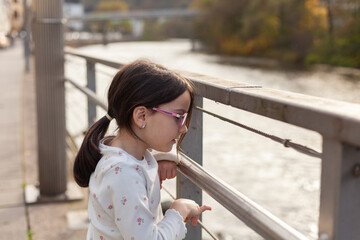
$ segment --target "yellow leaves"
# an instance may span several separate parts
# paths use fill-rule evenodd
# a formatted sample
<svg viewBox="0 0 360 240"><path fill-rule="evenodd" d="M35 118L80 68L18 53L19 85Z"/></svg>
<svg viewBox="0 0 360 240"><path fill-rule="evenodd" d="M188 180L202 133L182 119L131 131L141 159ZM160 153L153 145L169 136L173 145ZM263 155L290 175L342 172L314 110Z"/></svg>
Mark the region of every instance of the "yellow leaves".
<svg viewBox="0 0 360 240"><path fill-rule="evenodd" d="M264 56L279 57L283 60L293 62L301 62L309 56L313 62L328 62L333 64L341 62L341 65L355 66L359 67L359 51L360 33L359 26L360 20L359 7L344 9L343 4L333 4L327 5L327 1L313 0L239 0L194 0L194 5L201 6L205 14L202 17L197 31L199 38L203 40L210 49L222 54L250 56ZM333 22L331 35L329 35L329 22L328 13L331 9ZM359 0L348 0L344 2L355 4L358 6Z"/></svg>
<svg viewBox="0 0 360 240"><path fill-rule="evenodd" d="M221 51L225 54L234 55L244 55L243 42L239 39L235 37L227 37L229 38L222 39L220 43L220 47Z"/></svg>
<svg viewBox="0 0 360 240"><path fill-rule="evenodd" d="M272 39L277 37L279 33L279 29L280 23L279 18L276 16L266 16L268 17L264 17L264 19L261 31L264 36L269 39L269 38Z"/></svg>
<svg viewBox="0 0 360 240"><path fill-rule="evenodd" d="M125 2L117 0L106 0L99 2L96 8L96 11L99 12L125 12L128 10L128 6Z"/></svg>
<svg viewBox="0 0 360 240"><path fill-rule="evenodd" d="M264 36L261 35L254 38L248 40L244 42L239 38L235 36L230 37L225 39L225 38L221 40L220 46L221 50L224 54L235 55L257 55L271 47L272 41Z"/></svg>
<svg viewBox="0 0 360 240"><path fill-rule="evenodd" d="M325 5L317 0L306 0L305 3L305 13L300 24L301 27L308 30L313 30L317 28L321 28L326 29L327 25L327 10Z"/></svg>
<svg viewBox="0 0 360 240"><path fill-rule="evenodd" d="M215 2L215 0L195 0L191 3L190 8L201 9L206 9L212 6Z"/></svg>

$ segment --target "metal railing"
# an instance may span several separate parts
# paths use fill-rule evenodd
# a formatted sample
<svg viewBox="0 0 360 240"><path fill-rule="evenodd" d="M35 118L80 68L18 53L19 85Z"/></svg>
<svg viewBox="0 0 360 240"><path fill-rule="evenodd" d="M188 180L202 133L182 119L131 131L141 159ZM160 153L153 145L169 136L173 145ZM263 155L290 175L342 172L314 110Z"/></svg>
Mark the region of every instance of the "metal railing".
<svg viewBox="0 0 360 240"><path fill-rule="evenodd" d="M182 146L185 156L178 167L180 171L186 178L179 174L177 178L177 197L184 197L191 198L201 204L201 188L256 232L266 239L307 239L307 238L230 186L207 172L202 167L202 131L203 127L202 118L202 99L207 98L240 109L317 132L323 136L323 145L322 154L309 149L299 148L322 159L319 228L319 239L340 240L349 239L356 239L360 234L360 216L359 212L360 202L359 178L360 174L360 106L358 105L265 88L261 88L187 72L179 72L184 76L194 82L197 92L194 111L191 126ZM70 79L66 80L88 96L88 123L92 123L96 116L96 105L100 106L106 110L106 105L96 98L95 79L95 64L101 64L112 67L118 68L124 64L92 57L78 52L74 49L66 48L64 53L85 59L87 64L87 88L80 85ZM201 231L197 228L189 231L186 239L201 239ZM289 145L289 140L282 143Z"/></svg>
<svg viewBox="0 0 360 240"><path fill-rule="evenodd" d="M50 23L60 21L71 31L71 24L74 23L83 24L96 23L99 27L100 32L96 33L80 34L81 33L67 34L70 38L66 38L68 45L76 45L101 43L105 45L111 42L115 42L131 40L140 38L138 36L134 36L134 32L133 30L125 36L118 32L110 32L109 23L120 22L126 20L135 21L145 21L155 19L168 19L175 18L190 19L198 17L202 14L200 11L193 9L157 9L153 10L149 9L150 10L139 10L126 12L106 13L96 13L86 14L82 16L69 16L65 18L59 19L47 18L42 20L43 23ZM87 39L80 39L82 35ZM71 39L71 36L75 36L75 39Z"/></svg>

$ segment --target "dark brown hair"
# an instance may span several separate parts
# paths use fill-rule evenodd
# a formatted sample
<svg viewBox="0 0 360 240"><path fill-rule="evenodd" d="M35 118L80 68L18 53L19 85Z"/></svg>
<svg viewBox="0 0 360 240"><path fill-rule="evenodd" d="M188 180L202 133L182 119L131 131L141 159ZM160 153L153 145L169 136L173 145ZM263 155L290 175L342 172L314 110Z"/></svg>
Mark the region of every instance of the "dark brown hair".
<svg viewBox="0 0 360 240"><path fill-rule="evenodd" d="M186 124L189 128L194 98L194 92L192 84L186 79L180 75L148 60L138 60L122 67L114 77L108 91L108 114L115 119L118 127L126 129L136 137L137 137L131 127L132 121L132 115L135 108L139 106L143 106L150 109L174 100L188 90L191 97L190 107ZM92 125L85 136L79 151L76 157L73 170L75 181L82 187L88 187L90 176L95 169L98 162L102 156L98 147L100 141L105 135L111 122L104 116ZM178 148L184 136L182 134L179 141Z"/></svg>

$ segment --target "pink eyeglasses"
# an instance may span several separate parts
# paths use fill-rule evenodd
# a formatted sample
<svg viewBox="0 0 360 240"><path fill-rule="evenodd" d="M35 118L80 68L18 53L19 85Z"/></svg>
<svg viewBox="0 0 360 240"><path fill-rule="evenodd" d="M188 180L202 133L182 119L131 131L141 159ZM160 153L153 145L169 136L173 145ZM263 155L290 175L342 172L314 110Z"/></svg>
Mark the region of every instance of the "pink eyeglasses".
<svg viewBox="0 0 360 240"><path fill-rule="evenodd" d="M189 113L185 113L182 115L175 113L167 111L157 108L153 107L155 108L151 108L156 111L164 114L170 116L172 116L178 119L179 121L180 119L180 128L184 125L188 114Z"/></svg>

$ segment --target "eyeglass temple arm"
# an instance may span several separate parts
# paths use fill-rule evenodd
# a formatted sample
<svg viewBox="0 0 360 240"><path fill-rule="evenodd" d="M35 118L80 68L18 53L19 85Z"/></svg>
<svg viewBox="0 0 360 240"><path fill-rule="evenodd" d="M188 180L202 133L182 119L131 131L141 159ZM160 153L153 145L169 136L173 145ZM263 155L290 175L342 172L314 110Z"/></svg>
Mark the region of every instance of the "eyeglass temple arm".
<svg viewBox="0 0 360 240"><path fill-rule="evenodd" d="M182 116L182 115L170 112L156 108L153 108L153 109L163 113L168 114L175 117L180 118L184 118L184 116Z"/></svg>

